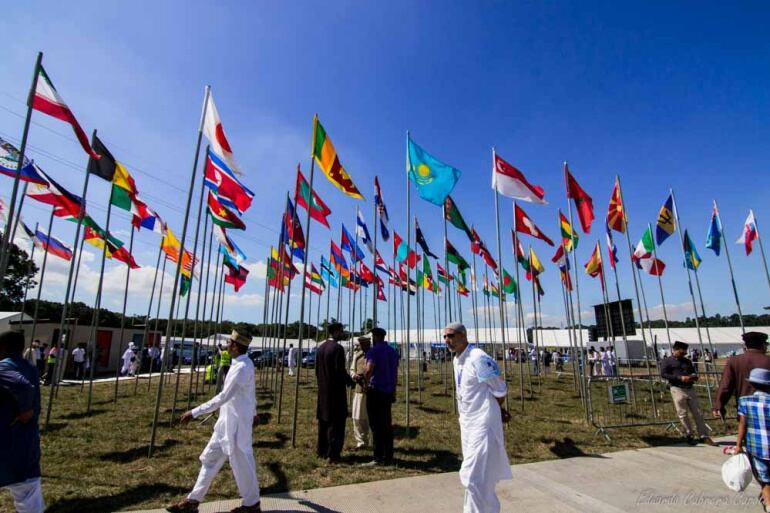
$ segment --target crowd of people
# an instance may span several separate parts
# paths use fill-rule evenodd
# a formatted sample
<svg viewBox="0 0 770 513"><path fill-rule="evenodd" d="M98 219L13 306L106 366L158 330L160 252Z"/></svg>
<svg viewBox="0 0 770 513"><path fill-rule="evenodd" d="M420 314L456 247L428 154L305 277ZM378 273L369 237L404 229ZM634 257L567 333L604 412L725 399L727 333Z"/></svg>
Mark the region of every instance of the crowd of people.
<svg viewBox="0 0 770 513"><path fill-rule="evenodd" d="M349 360L340 342L346 337L342 324L333 323L328 326L329 338L318 346L315 369L316 384L317 456L332 465L341 464L347 418L351 417L356 451L371 448L372 458L365 466L394 465L394 434L392 418L400 359L399 353L386 340L386 330L377 327L358 339ZM494 489L498 481L512 478L502 428L511 417L504 407L507 390L495 357L468 342L466 328L460 323L450 323L443 331L444 342L452 355L463 460L459 475L465 491L464 513L500 512L500 504ZM167 508L171 513L196 513L218 471L228 460L243 503L235 513L257 513L261 511L258 479L253 451L253 427L258 424L254 364L247 354L250 338L234 330L226 347L220 346L216 354L218 393L209 401L181 415L182 424L218 411L212 436L200 456L201 468L190 495ZM50 375L56 365L57 352L35 342L26 350L23 332L11 331L0 334L0 486L11 492L17 511L37 513L44 509L40 475L40 449L38 425L41 375ZM733 397L739 421L736 450L749 455L754 476L761 486L763 507L770 512L770 358L767 354L768 335L752 331L743 335L745 352L726 359L712 413L715 418L724 418ZM689 444L712 444L695 388L699 380L698 357L685 342L674 342L671 353L657 364L661 378L668 382L672 401ZM612 346L578 355L578 363L587 363L593 376L617 376L617 360ZM558 369L571 355L546 349L526 355L536 365L548 369L554 361ZM72 352L76 375L86 372L88 357L82 344ZM136 360L136 347L127 349L128 373ZM348 388L353 388L352 411L348 411ZM289 369L296 367L296 356L289 352Z"/></svg>

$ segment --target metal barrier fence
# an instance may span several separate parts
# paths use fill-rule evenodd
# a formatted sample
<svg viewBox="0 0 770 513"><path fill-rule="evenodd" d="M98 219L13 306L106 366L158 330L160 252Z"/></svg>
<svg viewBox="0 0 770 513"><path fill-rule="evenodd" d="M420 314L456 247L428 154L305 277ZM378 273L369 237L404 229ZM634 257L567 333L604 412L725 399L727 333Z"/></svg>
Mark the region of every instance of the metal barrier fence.
<svg viewBox="0 0 770 513"><path fill-rule="evenodd" d="M597 429L597 433L610 440L608 430L624 428L650 426L666 426L666 431L675 430L681 434L681 425L674 406L667 381L661 378L655 361L636 360L619 362L615 375L607 376L600 375L584 376L585 384L587 416L590 423ZM711 430L708 423L722 370L723 364L709 364L707 369L701 362L699 370L699 379L694 387L698 394L700 409L707 426Z"/></svg>

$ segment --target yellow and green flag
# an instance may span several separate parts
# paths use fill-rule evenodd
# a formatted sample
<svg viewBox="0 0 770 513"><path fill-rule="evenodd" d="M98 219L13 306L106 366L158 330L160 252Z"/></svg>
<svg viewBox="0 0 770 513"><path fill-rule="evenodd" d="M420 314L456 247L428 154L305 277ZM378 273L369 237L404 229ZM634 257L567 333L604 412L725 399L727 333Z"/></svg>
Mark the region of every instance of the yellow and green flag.
<svg viewBox="0 0 770 513"><path fill-rule="evenodd" d="M320 123L316 114L313 121L313 146L312 155L323 171L329 181L347 195L357 199L365 199L352 181L351 177L341 164L336 151L324 128Z"/></svg>

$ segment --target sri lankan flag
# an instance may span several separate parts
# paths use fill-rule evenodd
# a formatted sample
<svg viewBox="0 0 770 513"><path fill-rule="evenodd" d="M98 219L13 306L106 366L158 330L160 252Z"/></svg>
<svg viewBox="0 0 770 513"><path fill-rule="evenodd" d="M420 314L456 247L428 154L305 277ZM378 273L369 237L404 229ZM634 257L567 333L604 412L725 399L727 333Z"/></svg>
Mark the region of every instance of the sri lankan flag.
<svg viewBox="0 0 770 513"><path fill-rule="evenodd" d="M566 216L559 210L559 221L561 234L564 244L563 243L565 250L572 251L577 248L579 238L577 232L574 230Z"/></svg>
<svg viewBox="0 0 770 513"><path fill-rule="evenodd" d="M323 127L320 123L316 114L313 120L313 146L312 155L315 159L329 181L347 195L357 199L364 199L349 175L340 162L337 152Z"/></svg>

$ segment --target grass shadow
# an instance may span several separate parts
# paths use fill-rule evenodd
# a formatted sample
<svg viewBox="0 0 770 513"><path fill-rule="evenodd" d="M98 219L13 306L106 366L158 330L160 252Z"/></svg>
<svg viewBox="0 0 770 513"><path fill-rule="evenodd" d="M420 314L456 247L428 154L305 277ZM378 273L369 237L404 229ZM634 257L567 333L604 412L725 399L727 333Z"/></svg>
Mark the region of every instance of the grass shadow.
<svg viewBox="0 0 770 513"><path fill-rule="evenodd" d="M410 426L408 430L407 430L406 426L397 425L393 424L394 438L397 439L413 439L417 438L420 432L420 427L416 426Z"/></svg>
<svg viewBox="0 0 770 513"><path fill-rule="evenodd" d="M68 423L64 423L50 422L47 426L39 428L43 437L47 433L52 433L60 430L68 426Z"/></svg>
<svg viewBox="0 0 770 513"><path fill-rule="evenodd" d="M605 456L585 453L571 438L566 437L562 440L543 440L553 442L553 445L549 449L551 453L552 453L561 459L577 457L606 458Z"/></svg>
<svg viewBox="0 0 770 513"><path fill-rule="evenodd" d="M123 509L127 506L147 501L162 495L176 496L188 492L185 488L158 483L145 483L127 489L119 493L96 497L77 497L60 500L52 504L46 509L46 513L98 513Z"/></svg>
<svg viewBox="0 0 770 513"><path fill-rule="evenodd" d="M281 464L277 462L272 462L268 464L268 468L275 477L277 482L269 486L261 488L260 493L265 495L270 494L288 492L288 478L286 474L283 470Z"/></svg>
<svg viewBox="0 0 770 513"><path fill-rule="evenodd" d="M99 459L103 461L109 461L117 463L129 463L141 458L146 458L149 450L149 445L145 445L121 451L116 451L105 453L99 456ZM180 443L178 440L171 439L167 439L161 445L157 445L154 449L154 454L163 452Z"/></svg>
<svg viewBox="0 0 770 513"><path fill-rule="evenodd" d="M405 448L403 449L396 449L396 453L403 456L431 456L426 460L416 460L396 458L396 463L399 468L429 472L448 472L455 471L460 467L461 461L457 454L447 450Z"/></svg>
<svg viewBox="0 0 770 513"><path fill-rule="evenodd" d="M264 449L281 449L285 447L287 442L289 438L286 434L278 432L280 433L275 433L275 440L267 441L257 441L254 445L254 447Z"/></svg>
<svg viewBox="0 0 770 513"><path fill-rule="evenodd" d="M644 435L640 437L642 441L651 446L663 446L679 444L683 442L683 438L677 434L673 436L656 434L651 434L647 435Z"/></svg>
<svg viewBox="0 0 770 513"><path fill-rule="evenodd" d="M423 405L419 405L418 409L424 412L434 414L438 414L447 413L447 411L443 409L440 409L427 406Z"/></svg>
<svg viewBox="0 0 770 513"><path fill-rule="evenodd" d="M59 418L66 420L78 420L105 413L108 410L100 409L92 409L90 413L84 412L86 411L80 412L75 412L63 415Z"/></svg>

